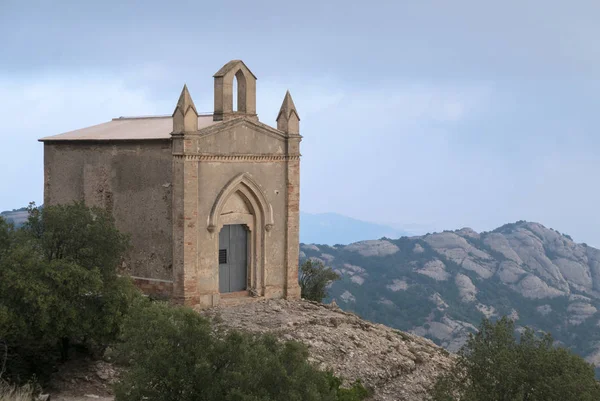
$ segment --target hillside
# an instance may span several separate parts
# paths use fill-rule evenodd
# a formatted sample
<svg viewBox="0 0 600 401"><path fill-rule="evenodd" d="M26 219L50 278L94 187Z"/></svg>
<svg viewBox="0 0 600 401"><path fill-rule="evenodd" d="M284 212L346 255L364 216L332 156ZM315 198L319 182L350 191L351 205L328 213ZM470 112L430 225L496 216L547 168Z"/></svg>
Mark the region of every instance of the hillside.
<svg viewBox="0 0 600 401"><path fill-rule="evenodd" d="M219 327L227 329L231 328L263 333L272 333L283 339L299 341L309 346L310 359L323 369L333 369L335 374L351 382L358 378L374 392L370 400L387 401L397 400L410 401L424 401L428 390L438 375L446 371L452 365L452 358L450 354L426 339L363 320L353 314L344 312L336 305L326 305L300 300L270 300L235 306L214 308L201 312L209 317Z"/></svg>
<svg viewBox="0 0 600 401"><path fill-rule="evenodd" d="M259 333L271 333L284 340L295 340L308 345L310 355L309 359L323 369L331 369L349 383L359 378L364 385L372 389L373 393L369 400L378 401L426 401L426 393L438 375L446 371L452 364L452 356L446 351L426 339L363 320L353 314L342 311L336 304L326 305L300 300L269 300L234 306L221 306L201 311L219 329L236 329ZM93 399L113 401L114 397L111 391L111 384L118 376L118 371L109 362L80 360L65 365L54 376L51 391L52 399L62 401L83 401Z"/></svg>
<svg viewBox="0 0 600 401"><path fill-rule="evenodd" d="M342 275L342 279L331 286L330 295L345 310L354 312L363 318L429 338L451 351L458 350L483 317L512 316L519 327L526 326L551 332L558 342L596 364L600 362L600 250L573 242L570 237L536 223L521 221L503 226L491 232L479 233L467 228L415 237L364 241L345 246L301 245L301 258L317 258L332 267Z"/></svg>

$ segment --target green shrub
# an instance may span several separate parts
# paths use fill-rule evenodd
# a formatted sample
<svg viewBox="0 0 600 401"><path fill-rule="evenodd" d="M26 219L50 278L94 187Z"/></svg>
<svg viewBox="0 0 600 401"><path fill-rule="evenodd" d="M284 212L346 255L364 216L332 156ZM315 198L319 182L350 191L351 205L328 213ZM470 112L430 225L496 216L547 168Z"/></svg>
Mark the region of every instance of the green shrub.
<svg viewBox="0 0 600 401"><path fill-rule="evenodd" d="M117 360L125 365L123 377L115 388L116 400L129 401L145 399L156 401L195 401L210 400L239 401L286 400L295 401L340 400L351 401L363 399L360 383L345 391L339 388L340 382L329 372L321 372L307 361L308 352L306 347L296 342L280 342L270 335L257 335L235 331L226 333L213 331L208 321L189 308L172 306L161 302L151 302L145 299L138 302L126 320L122 334L122 342L115 348Z"/></svg>
<svg viewBox="0 0 600 401"><path fill-rule="evenodd" d="M127 245L127 238L118 232L109 213L97 208L87 208L82 202L69 205L49 206L41 210L31 204L29 221L19 230L0 221L0 343L7 345L6 378L19 382L35 375L43 379L51 370L56 361L67 359L74 344L82 345L90 351L101 351L107 344L115 339L130 303L139 294L129 279L117 277L117 265Z"/></svg>
<svg viewBox="0 0 600 401"><path fill-rule="evenodd" d="M341 387L342 381L339 377L335 376L331 371L326 372L330 387L337 389L336 396L337 396L336 400L341 401L358 401L362 400L366 398L370 395L370 391L365 388L362 384L360 380L356 380L351 386L350 388L345 388Z"/></svg>
<svg viewBox="0 0 600 401"><path fill-rule="evenodd" d="M526 329L518 342L514 336L514 323L505 317L494 323L484 319L477 334L472 335L460 352L456 365L449 373L440 377L430 393L433 401L495 401L500 400L523 401L591 401L600 399L600 385L595 379L593 366L587 363L580 357L563 348L554 348L551 336L537 337L532 330Z"/></svg>
<svg viewBox="0 0 600 401"><path fill-rule="evenodd" d="M329 267L325 267L321 262L316 262L308 258L300 267L299 281L301 289L301 297L305 299L320 302L327 296L327 286L333 281L337 280L341 277Z"/></svg>

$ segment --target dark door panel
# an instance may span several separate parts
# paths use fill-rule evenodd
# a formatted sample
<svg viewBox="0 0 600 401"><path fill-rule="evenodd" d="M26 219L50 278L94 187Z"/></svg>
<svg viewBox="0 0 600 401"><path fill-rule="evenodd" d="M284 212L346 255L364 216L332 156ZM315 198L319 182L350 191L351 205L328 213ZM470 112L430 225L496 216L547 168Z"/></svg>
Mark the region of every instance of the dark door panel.
<svg viewBox="0 0 600 401"><path fill-rule="evenodd" d="M247 289L247 232L244 226L240 225L232 225L230 228L230 241L231 259L229 276L230 291L241 291Z"/></svg>
<svg viewBox="0 0 600 401"><path fill-rule="evenodd" d="M221 293L241 291L247 289L247 244L248 236L246 228L242 225L224 225L219 235L219 290Z"/></svg>
<svg viewBox="0 0 600 401"><path fill-rule="evenodd" d="M230 245L229 241L230 233L230 226L226 225L221 229L219 236L219 292L223 293L225 292L229 292L229 261Z"/></svg>

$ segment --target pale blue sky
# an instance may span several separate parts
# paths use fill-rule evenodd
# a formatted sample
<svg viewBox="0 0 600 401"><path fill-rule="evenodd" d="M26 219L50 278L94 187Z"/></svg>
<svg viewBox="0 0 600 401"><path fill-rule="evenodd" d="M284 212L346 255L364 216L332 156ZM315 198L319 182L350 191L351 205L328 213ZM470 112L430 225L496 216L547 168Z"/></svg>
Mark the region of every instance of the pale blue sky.
<svg viewBox="0 0 600 401"><path fill-rule="evenodd" d="M170 114L185 81L200 112L212 110L212 74L230 59L242 58L258 77L258 113L262 121L272 125L286 89L290 89L303 122L301 209L307 212L335 212L365 220L432 231L467 226L483 231L521 219L536 221L572 235L576 241L600 246L599 132L596 126L600 99L600 1L432 1L234 1L230 2L102 1L32 1L0 0L0 118L2 122L0 211L20 207L32 200L41 203L43 186L42 147L37 138L100 123L121 115Z"/></svg>

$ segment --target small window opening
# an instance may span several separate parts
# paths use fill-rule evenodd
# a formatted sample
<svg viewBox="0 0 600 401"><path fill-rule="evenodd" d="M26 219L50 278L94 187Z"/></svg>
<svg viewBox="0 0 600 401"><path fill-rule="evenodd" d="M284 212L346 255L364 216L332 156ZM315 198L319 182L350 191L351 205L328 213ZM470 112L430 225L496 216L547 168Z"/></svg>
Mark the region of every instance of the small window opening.
<svg viewBox="0 0 600 401"><path fill-rule="evenodd" d="M227 264L227 249L220 249L219 252L219 264Z"/></svg>
<svg viewBox="0 0 600 401"><path fill-rule="evenodd" d="M233 100L233 111L238 112L245 113L247 105L246 102L246 79L242 71L238 70L234 77L233 86L233 94L232 92Z"/></svg>
<svg viewBox="0 0 600 401"><path fill-rule="evenodd" d="M233 83L233 91L232 95L233 101L233 111L235 112L239 111L238 108L238 101L239 83L237 77L238 76L234 76Z"/></svg>

